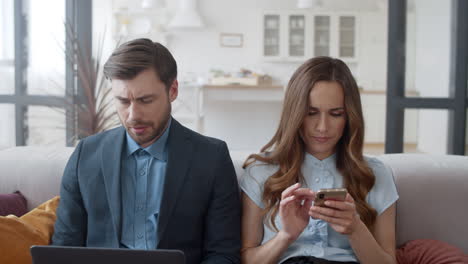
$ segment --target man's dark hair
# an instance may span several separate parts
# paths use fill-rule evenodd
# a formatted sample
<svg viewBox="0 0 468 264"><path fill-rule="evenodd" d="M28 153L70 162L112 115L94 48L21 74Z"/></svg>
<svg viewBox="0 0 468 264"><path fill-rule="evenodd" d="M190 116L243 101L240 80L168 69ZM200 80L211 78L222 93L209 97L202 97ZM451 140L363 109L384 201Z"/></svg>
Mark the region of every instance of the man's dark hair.
<svg viewBox="0 0 468 264"><path fill-rule="evenodd" d="M139 39L131 40L119 46L112 54L104 65L104 74L108 79L130 80L136 77L140 73L148 69L154 69L159 78L165 85L168 90L177 76L177 65L175 60L169 50L161 44L145 38L141 38Z"/></svg>

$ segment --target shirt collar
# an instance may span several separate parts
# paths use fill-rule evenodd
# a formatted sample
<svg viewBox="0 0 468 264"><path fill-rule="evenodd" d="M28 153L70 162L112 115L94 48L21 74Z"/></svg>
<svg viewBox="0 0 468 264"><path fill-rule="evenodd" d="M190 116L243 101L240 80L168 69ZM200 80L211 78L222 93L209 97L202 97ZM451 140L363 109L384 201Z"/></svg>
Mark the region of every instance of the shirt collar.
<svg viewBox="0 0 468 264"><path fill-rule="evenodd" d="M168 122L168 125L163 133L160 138L157 139L154 143L147 147L143 149L149 153L153 157L159 160L167 161L167 154L166 145L172 121L171 117ZM135 153L135 152L141 148L137 142L135 142L133 138L126 131L127 147L126 153L128 157Z"/></svg>
<svg viewBox="0 0 468 264"><path fill-rule="evenodd" d="M331 167L335 167L336 165L336 153L333 154L326 158L322 160L320 160L315 157L307 152L305 152L305 155L304 162L309 165L313 167L324 167L322 166Z"/></svg>

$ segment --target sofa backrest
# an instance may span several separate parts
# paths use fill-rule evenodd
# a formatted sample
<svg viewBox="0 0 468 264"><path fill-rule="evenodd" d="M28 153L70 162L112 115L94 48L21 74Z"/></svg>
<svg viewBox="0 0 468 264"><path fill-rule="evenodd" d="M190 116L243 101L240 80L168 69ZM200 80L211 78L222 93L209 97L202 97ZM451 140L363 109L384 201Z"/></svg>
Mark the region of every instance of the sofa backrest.
<svg viewBox="0 0 468 264"><path fill-rule="evenodd" d="M400 198L397 203L397 246L411 239L437 239L459 247L468 255L468 156L442 155L416 154L388 154L378 157L392 169Z"/></svg>
<svg viewBox="0 0 468 264"><path fill-rule="evenodd" d="M16 147L5 149L0 151L0 193L9 193L18 190L26 197L29 210L48 200L59 194L61 179L66 163L74 148L58 147L38 147L28 146L26 147Z"/></svg>
<svg viewBox="0 0 468 264"><path fill-rule="evenodd" d="M468 157L464 156L420 154L386 154L378 157L392 169L400 198L397 204L397 226L396 233L398 246L409 240L422 238L442 240L460 248L468 254L468 229L466 225L468 221ZM38 147L15 147L0 151L0 193L8 193L19 190L23 193L28 201L29 210L58 194L64 167L74 148ZM248 153L230 152L239 178L243 172L242 165Z"/></svg>

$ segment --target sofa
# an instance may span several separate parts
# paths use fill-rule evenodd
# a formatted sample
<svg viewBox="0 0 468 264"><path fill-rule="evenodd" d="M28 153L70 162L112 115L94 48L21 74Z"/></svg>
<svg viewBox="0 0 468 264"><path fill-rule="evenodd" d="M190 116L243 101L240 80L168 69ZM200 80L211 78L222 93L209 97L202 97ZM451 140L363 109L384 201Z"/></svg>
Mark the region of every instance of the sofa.
<svg viewBox="0 0 468 264"><path fill-rule="evenodd" d="M397 247L408 241L416 239L431 239L443 241L459 248L468 255L468 156L420 154L385 154L378 157L392 169L394 177L400 197L397 203L397 224L396 229ZM32 209L47 200L59 194L60 184L63 170L69 157L73 151L73 148L61 147L16 147L0 150L0 193L11 193L19 189L28 201L28 209ZM231 155L238 176L242 175L242 163L246 157L246 153L232 151Z"/></svg>

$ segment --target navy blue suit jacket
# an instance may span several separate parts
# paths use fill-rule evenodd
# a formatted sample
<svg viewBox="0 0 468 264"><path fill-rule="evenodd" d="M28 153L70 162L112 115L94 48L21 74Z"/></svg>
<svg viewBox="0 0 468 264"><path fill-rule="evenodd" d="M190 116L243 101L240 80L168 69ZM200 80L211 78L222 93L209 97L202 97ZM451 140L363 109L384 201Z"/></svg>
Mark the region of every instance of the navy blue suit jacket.
<svg viewBox="0 0 468 264"><path fill-rule="evenodd" d="M223 141L203 136L184 127L173 119L168 138L168 161L157 231L158 235L157 248L164 249L181 249L186 255L187 263L240 263L240 201L236 174L226 145ZM52 243L56 245L118 248L120 246L122 215L121 186L120 172L121 168L121 156L126 142L124 127L119 127L112 130L88 137L80 141L66 166L61 185L60 200Z"/></svg>

